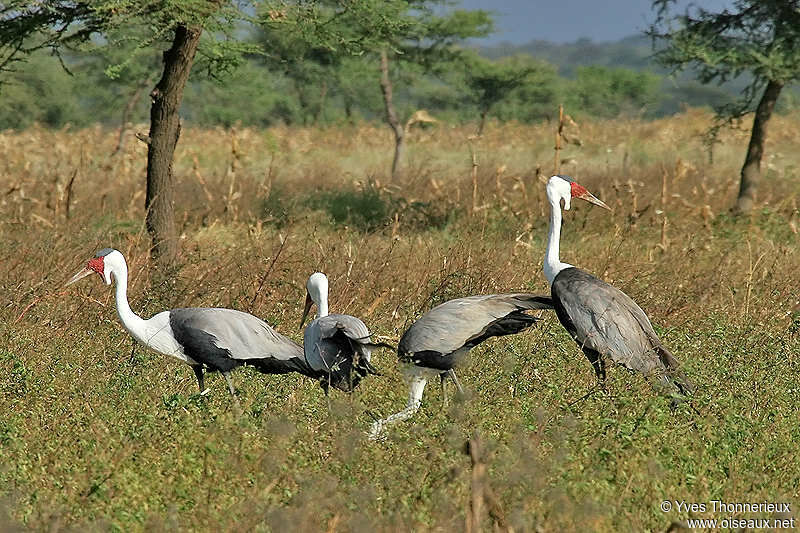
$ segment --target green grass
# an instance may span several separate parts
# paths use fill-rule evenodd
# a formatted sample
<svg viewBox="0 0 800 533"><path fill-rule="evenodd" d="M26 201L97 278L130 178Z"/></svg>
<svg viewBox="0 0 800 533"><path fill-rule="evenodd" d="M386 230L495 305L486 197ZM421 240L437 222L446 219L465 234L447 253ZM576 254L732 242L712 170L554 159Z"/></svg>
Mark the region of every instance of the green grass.
<svg viewBox="0 0 800 533"><path fill-rule="evenodd" d="M0 206L0 447L0 528L132 530L331 531L464 530L472 492L472 468L464 444L477 433L487 448L488 481L514 531L662 531L687 514L659 510L661 500L800 502L799 418L800 358L797 215L798 183L777 165L778 177L764 183L761 206L749 217L728 215L744 138L731 134L715 153L716 167L706 166L697 131L701 117L691 115L657 123L609 122L582 125L585 159L574 176L615 209L612 214L577 203L565 215L561 257L614 283L639 302L699 388L693 400L674 411L640 376L610 368L607 393L597 390L592 368L552 314L531 331L478 346L458 374L468 393L460 398L448 383L445 406L437 382L430 383L417 416L390 429L385 443L365 440L373 415L385 416L404 407L407 392L393 353L377 351L374 362L384 375L369 378L350 396L334 391L327 400L317 384L300 376L266 376L244 368L233 373L244 413L236 414L221 376L209 375L210 395L200 397L190 368L133 344L116 317L112 290L93 276L64 290L61 285L100 247L115 246L129 258L131 308L144 316L178 306L225 306L251 311L298 341L305 280L316 269L330 275L332 311L361 315L373 331L396 341L409 324L436 303L467 294L548 290L540 268L548 224L534 167L550 168L549 143L533 144L548 130L515 126L487 135L479 177L479 212L468 215L472 188L467 150L454 140L467 131L442 131L411 144L411 171L396 184L372 175L377 162L388 169L390 143L367 127L338 136L335 130L240 131L241 164L231 205L207 205L190 154L203 153L198 169L213 197L227 199L231 177L225 174L227 138L219 132L185 131L177 164L182 256L176 269L161 272L148 260L139 187L141 147L131 144L111 179L101 164L115 141L113 132L81 131L88 164L71 154L69 133L5 134L11 172L0 185L22 183L26 193L11 192ZM59 147L61 169L87 164L76 183L70 220L46 201L52 190L50 145ZM605 167L606 148L638 138L627 175L621 174L622 158ZM799 129L790 120L776 125L774 151L791 154ZM662 250L660 204L662 163L669 175L667 246ZM16 146L32 145L31 165L41 173L28 177ZM678 157L698 168L683 178L672 177ZM268 151L295 150L278 156L267 188ZM633 202L650 208L637 218L630 217ZM362 166L350 150L355 143L365 151ZM508 165L498 183L495 162ZM701 178L716 192L702 192ZM635 179L634 197L625 182Z"/></svg>

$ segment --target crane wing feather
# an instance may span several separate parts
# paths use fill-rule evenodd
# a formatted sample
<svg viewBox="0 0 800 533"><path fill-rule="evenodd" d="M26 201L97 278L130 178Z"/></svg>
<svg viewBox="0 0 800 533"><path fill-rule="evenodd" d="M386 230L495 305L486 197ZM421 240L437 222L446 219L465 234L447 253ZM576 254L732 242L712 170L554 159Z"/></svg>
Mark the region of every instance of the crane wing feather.
<svg viewBox="0 0 800 533"><path fill-rule="evenodd" d="M422 365L446 370L455 364L454 360L474 346L490 337L516 333L532 325L536 319L524 312L530 310L553 308L551 297L531 294L517 293L472 296L450 300L433 308L416 321L404 334L400 341L398 348L401 358L408 358Z"/></svg>
<svg viewBox="0 0 800 533"><path fill-rule="evenodd" d="M640 372L647 376L662 377L667 370L676 370L678 362L661 343L648 318L639 306L623 292L603 281L575 267L564 270L557 275L552 284L552 292L557 314L566 328L580 346L596 352L631 370Z"/></svg>
<svg viewBox="0 0 800 533"><path fill-rule="evenodd" d="M231 359L242 361L271 358L281 361L287 361L291 359L303 358L302 348L291 340L277 332L262 320L252 315L237 310L218 308L185 308L170 310L170 324L176 337L187 352L197 352L208 351L209 343L218 349L226 352Z"/></svg>
<svg viewBox="0 0 800 533"><path fill-rule="evenodd" d="M304 333L304 350L306 361L312 369L327 377L331 385L342 390L350 390L357 385L361 378L369 373L378 374L370 364L371 350L378 345L371 343L371 335L366 325L359 318L348 315L333 314L313 320Z"/></svg>

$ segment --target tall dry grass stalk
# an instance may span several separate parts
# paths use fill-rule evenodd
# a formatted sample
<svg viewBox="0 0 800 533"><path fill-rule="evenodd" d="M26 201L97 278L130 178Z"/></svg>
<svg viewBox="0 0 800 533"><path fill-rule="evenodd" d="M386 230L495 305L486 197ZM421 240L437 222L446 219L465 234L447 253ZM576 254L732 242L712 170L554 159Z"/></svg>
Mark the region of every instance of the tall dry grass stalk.
<svg viewBox="0 0 800 533"><path fill-rule="evenodd" d="M384 127L185 129L175 158L177 220L181 221L181 260L172 272L157 271L150 263L143 220L145 145L128 142L111 162L117 135L104 129L0 132L0 346L0 492L12 521L28 528L338 530L457 530L465 528L564 531L664 530L675 517L659 512L653 494L704 501L717 496L796 501L799 466L795 447L798 334L797 169L800 128L793 117L775 117L760 208L744 220L729 214L747 134L737 130L723 132L710 166L701 135L712 119L708 113L693 111L665 120L582 121L579 144L564 141L557 161L573 159L572 176L616 210L612 214L576 202L564 218L561 257L617 285L645 309L664 340L700 387L694 411L671 413L667 401L654 395L643 379L610 369L607 394L587 394L595 385L592 369L551 314L531 332L476 347L459 374L469 393L442 411L434 387L414 422L397 427L387 445L367 445L362 436L374 416L383 416L404 402L405 390L394 354L376 353L374 364L382 371L350 397L331 396L330 405L314 383L294 376L263 376L243 370L236 377L245 416L234 417L221 380L209 377L210 396L196 396L194 379L186 367L136 347L116 320L113 292L94 277L66 290L61 284L98 249L113 245L128 257L131 308L144 316L180 306L223 306L251 311L298 341L306 276L318 269L329 275L331 310L362 316L379 338L396 340L422 312L448 299L471 294L549 290L540 270L548 222L543 186L553 156L552 125L509 124L486 131L477 145L479 159L464 161L471 127L430 126L409 141L408 166L399 181L387 186L392 138ZM467 458L461 449L477 430L490 454ZM485 499L490 485L497 507Z"/></svg>

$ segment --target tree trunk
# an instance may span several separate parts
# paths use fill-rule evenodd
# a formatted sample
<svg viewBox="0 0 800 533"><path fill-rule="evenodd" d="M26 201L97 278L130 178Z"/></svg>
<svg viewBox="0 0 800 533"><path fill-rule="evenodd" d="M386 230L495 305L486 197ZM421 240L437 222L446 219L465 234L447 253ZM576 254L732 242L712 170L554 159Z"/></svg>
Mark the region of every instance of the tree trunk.
<svg viewBox="0 0 800 533"><path fill-rule="evenodd" d="M176 28L172 47L163 54L164 69L161 79L151 93L152 100L147 169L147 186L145 204L146 212L146 226L152 240L151 255L169 264L177 259L178 245L173 208L173 182L172 165L175 149L181 130L179 111L184 89L191 69L202 31L202 28L180 25Z"/></svg>
<svg viewBox="0 0 800 533"><path fill-rule="evenodd" d="M315 108L314 115L314 120L313 125L318 125L323 113L327 95L328 89L327 82L323 81L322 86L320 90L319 100L318 104Z"/></svg>
<svg viewBox="0 0 800 533"><path fill-rule="evenodd" d="M314 114L311 108L311 104L306 91L306 85L295 78L293 82L296 91L301 112L301 124L307 127L310 123L310 115Z"/></svg>
<svg viewBox="0 0 800 533"><path fill-rule="evenodd" d="M761 162L763 155L767 132L767 126L773 112L776 103L784 83L770 80L767 85L756 109L751 136L744 164L741 170L741 178L739 195L737 201L737 211L744 213L749 212L753 206L758 185L761 175Z"/></svg>
<svg viewBox="0 0 800 533"><path fill-rule="evenodd" d="M380 82L385 108L387 121L393 131L395 138L395 149L391 175L393 181L401 167L405 144L405 133L403 125L398 119L393 103L393 90L391 81L389 75L389 63L387 51L383 50L380 57L380 63L381 77Z"/></svg>
<svg viewBox="0 0 800 533"><path fill-rule="evenodd" d="M488 113L488 109L482 109L480 113L480 118L477 132L477 136L482 136L482 134L484 130L486 120Z"/></svg>
<svg viewBox="0 0 800 533"><path fill-rule="evenodd" d="M354 125L354 120L352 108L353 104L352 100L349 96L345 94L343 98L344 98L344 106L345 116L347 121L349 125Z"/></svg>
<svg viewBox="0 0 800 533"><path fill-rule="evenodd" d="M143 81L142 79L131 94L123 111L117 144L111 156L113 156L119 153L124 146L125 137L133 111L140 99L143 92L152 81L152 76L147 76Z"/></svg>

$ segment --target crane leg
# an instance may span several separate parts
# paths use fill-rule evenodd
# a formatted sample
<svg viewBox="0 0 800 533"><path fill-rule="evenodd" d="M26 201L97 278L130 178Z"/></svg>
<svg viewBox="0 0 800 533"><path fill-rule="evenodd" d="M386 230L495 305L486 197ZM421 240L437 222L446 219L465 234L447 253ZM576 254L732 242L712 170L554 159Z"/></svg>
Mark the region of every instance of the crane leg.
<svg viewBox="0 0 800 533"><path fill-rule="evenodd" d="M441 411L444 412L447 403L446 392L446 383L447 373L439 373L440 381L441 405Z"/></svg>
<svg viewBox="0 0 800 533"><path fill-rule="evenodd" d="M604 360L601 355L598 359L600 368L599 372L598 377L601 387L604 392L607 392L606 385L606 368Z"/></svg>
<svg viewBox="0 0 800 533"><path fill-rule="evenodd" d="M230 372L221 372L224 377L226 381L231 395L235 397L235 390L233 385L232 378Z"/></svg>
<svg viewBox="0 0 800 533"><path fill-rule="evenodd" d="M453 369L449 369L447 373L451 378L454 382L456 386L459 393L459 394L464 395L464 390L459 381Z"/></svg>
<svg viewBox="0 0 800 533"><path fill-rule="evenodd" d="M417 367L413 367L406 372L404 377L409 385L409 393L407 405L405 409L386 418L373 423L369 432L369 440L375 440L380 439L386 427L412 417L419 409L427 380L423 369Z"/></svg>
<svg viewBox="0 0 800 533"><path fill-rule="evenodd" d="M230 372L222 372L222 376L223 375L227 383L230 392L234 401L237 410L241 411L241 406L237 397L236 396L231 375Z"/></svg>
<svg viewBox="0 0 800 533"><path fill-rule="evenodd" d="M193 365L192 368L196 377L198 384L201 395L205 390L203 369L202 365Z"/></svg>
<svg viewBox="0 0 800 533"><path fill-rule="evenodd" d="M602 390L606 391L606 373L605 362L602 356L597 352L586 349L584 351L592 365L595 371L597 379Z"/></svg>

